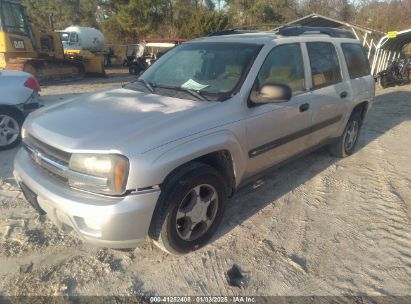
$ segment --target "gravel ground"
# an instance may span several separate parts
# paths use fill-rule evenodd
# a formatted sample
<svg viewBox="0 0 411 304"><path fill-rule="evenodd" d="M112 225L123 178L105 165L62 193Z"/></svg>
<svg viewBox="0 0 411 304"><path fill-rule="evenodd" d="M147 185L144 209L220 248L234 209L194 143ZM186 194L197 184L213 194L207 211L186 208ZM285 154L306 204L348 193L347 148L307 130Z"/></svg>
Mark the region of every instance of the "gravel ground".
<svg viewBox="0 0 411 304"><path fill-rule="evenodd" d="M379 91L375 105L364 124L357 151L352 157L341 160L331 157L326 150L320 150L275 171L253 185L242 189L229 203L224 222L212 244L195 253L182 257L168 256L149 243L133 252L125 252L96 248L83 243L74 236L61 233L45 218L37 216L24 200L12 177L12 161L16 150L0 152L0 296L29 295L235 295L239 294L295 296L302 295L397 295L411 295L411 137L411 86L403 86ZM112 74L109 79L85 80L79 82L54 85L43 88L43 98L47 104L58 102L74 95L119 85L132 77ZM242 289L228 286L225 273L235 262L248 272L251 278L249 286Z"/></svg>

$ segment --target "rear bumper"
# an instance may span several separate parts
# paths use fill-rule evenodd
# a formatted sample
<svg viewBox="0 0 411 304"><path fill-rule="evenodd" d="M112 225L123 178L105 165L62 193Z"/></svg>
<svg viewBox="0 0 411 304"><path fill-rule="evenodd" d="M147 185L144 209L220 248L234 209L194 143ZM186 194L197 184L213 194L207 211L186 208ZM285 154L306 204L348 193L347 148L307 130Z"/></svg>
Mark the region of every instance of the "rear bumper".
<svg viewBox="0 0 411 304"><path fill-rule="evenodd" d="M14 174L17 181L24 184L37 195L37 201L42 210L46 212L48 218L54 222L57 226L65 231L73 231L84 240L97 246L113 248L133 248L139 246L145 241L156 203L160 194L160 190L128 195L124 197L110 197L91 194L72 189L61 183L44 171L32 161L24 149L20 149L17 154L14 165Z"/></svg>
<svg viewBox="0 0 411 304"><path fill-rule="evenodd" d="M23 115L25 117L31 113L32 112L42 107L43 107L43 105L40 101L40 100L38 92L33 92L29 99L23 103L16 106L20 111Z"/></svg>

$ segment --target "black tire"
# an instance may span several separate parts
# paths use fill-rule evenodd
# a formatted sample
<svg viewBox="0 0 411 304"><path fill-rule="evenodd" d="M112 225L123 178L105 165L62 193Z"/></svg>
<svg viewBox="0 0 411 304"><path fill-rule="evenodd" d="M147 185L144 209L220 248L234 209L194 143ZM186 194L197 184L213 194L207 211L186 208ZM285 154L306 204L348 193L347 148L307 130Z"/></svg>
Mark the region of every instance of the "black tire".
<svg viewBox="0 0 411 304"><path fill-rule="evenodd" d="M331 154L337 157L342 158L352 155L355 149L359 137L362 124L361 111L356 111L351 114L350 120L349 119L342 135L335 143L329 146L329 150ZM353 141L349 146L347 141L349 137L348 133L354 125L352 124L357 124L358 129L356 133L355 139Z"/></svg>
<svg viewBox="0 0 411 304"><path fill-rule="evenodd" d="M9 144L4 145L0 144L0 151L1 151L13 148L20 144L21 140L21 127L23 124L24 118L22 114L17 110L12 109L8 108L4 108L0 107L0 117L4 115L9 117L13 119L18 125L18 135L14 141ZM2 128L5 126L0 125L0 136L1 136L4 129ZM0 118L0 122L1 124L1 120Z"/></svg>
<svg viewBox="0 0 411 304"><path fill-rule="evenodd" d="M206 245L212 237L220 224L224 213L227 195L227 189L226 184L222 176L213 168L207 165L195 162L191 162L183 166L170 176L161 187L162 191L153 216L149 231L149 236L158 247L169 254L180 255L194 251ZM177 212L179 211L187 196L193 189L200 185L211 185L217 194L217 205L213 221L200 237L190 241L184 240L179 231L177 216ZM189 230L194 232L195 228ZM207 208L207 215L210 213Z"/></svg>

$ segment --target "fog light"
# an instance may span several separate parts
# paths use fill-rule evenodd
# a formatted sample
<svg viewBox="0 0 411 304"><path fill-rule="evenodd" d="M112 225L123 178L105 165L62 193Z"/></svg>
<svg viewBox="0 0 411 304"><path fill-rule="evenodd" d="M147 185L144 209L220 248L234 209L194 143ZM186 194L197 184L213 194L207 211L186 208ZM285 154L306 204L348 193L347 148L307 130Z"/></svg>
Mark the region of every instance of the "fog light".
<svg viewBox="0 0 411 304"><path fill-rule="evenodd" d="M84 222L87 227L88 228L95 231L100 231L102 227L106 220L104 217L98 217L94 218L84 218Z"/></svg>

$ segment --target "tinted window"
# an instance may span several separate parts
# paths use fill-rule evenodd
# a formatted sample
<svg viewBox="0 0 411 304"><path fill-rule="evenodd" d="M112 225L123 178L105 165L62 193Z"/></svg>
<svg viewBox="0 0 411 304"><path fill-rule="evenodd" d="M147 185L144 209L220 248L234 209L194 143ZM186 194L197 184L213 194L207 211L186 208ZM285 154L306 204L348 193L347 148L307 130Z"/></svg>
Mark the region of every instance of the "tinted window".
<svg viewBox="0 0 411 304"><path fill-rule="evenodd" d="M342 81L341 73L337 55L335 48L331 43L321 42L308 42L307 46L310 62L313 84L314 88L318 88L337 83Z"/></svg>
<svg viewBox="0 0 411 304"><path fill-rule="evenodd" d="M297 93L305 90L304 67L302 54L300 44L288 44L286 45L281 45L274 48L267 57L257 77L258 81L258 85L260 89L267 84L285 84L289 85L294 93Z"/></svg>
<svg viewBox="0 0 411 304"><path fill-rule="evenodd" d="M370 70L369 63L362 46L358 44L349 43L345 43L341 45L349 73L351 79L361 77L370 74Z"/></svg>

